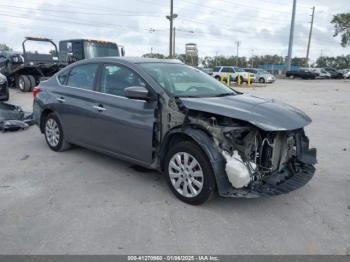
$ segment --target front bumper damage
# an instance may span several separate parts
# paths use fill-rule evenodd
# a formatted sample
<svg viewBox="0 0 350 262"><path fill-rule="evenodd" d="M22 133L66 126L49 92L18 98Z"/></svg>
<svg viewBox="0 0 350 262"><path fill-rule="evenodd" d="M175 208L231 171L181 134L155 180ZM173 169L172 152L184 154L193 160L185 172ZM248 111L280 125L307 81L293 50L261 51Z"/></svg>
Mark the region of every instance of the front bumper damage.
<svg viewBox="0 0 350 262"><path fill-rule="evenodd" d="M296 190L302 187L310 181L314 175L315 171L315 167L310 164L300 163L296 165L296 168L290 165L283 170L274 173L261 180L263 181L253 181L247 188L237 189L233 188L229 182L226 176L221 176L219 195L225 197L235 197L254 198L268 196L272 196L276 195L285 194Z"/></svg>
<svg viewBox="0 0 350 262"><path fill-rule="evenodd" d="M239 197L252 198L285 194L296 190L302 187L310 181L314 175L316 170L314 166L317 162L317 157L316 159L317 152L315 148L309 148L309 140L304 134L303 130L293 131L296 138L295 155L286 163L284 167L279 170L274 171L258 180L252 181L246 187L238 189L234 188L226 175L222 175L218 176L219 180L218 182L219 194L224 197ZM219 170L218 168L217 173L225 174L225 170ZM224 169L221 165L220 169Z"/></svg>
<svg viewBox="0 0 350 262"><path fill-rule="evenodd" d="M168 134L170 136L177 133L186 135L195 141L207 155L212 167L215 176L218 194L223 197L250 198L278 195L288 193L297 189L303 186L310 181L315 173L316 155L316 148L309 149L309 139L305 136L303 128L298 127L297 129L280 131L266 131L256 127L244 121L232 119L213 114L204 113L196 110L188 110L181 102L176 101L180 111L174 110L174 104L167 108L166 114L170 120L169 114L173 120L167 123L166 129L170 130ZM235 151L239 152L242 160L247 167L255 160L253 171L250 167L250 182L245 185L238 188L234 187L227 171L227 167L228 163L227 154L234 155ZM256 149L254 152L254 140L257 136L261 137L260 143L262 148L265 147L265 140L270 138L266 144L272 145L272 149L266 153L270 156L265 159L262 152L267 149ZM274 151L279 152L276 158ZM254 157L252 153L255 152Z"/></svg>

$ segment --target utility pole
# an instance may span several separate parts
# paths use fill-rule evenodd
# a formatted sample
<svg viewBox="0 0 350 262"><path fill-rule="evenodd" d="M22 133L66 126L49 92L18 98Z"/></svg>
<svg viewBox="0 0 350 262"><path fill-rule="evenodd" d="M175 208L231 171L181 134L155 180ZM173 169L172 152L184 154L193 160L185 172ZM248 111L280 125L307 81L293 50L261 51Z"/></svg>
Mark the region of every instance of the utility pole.
<svg viewBox="0 0 350 262"><path fill-rule="evenodd" d="M238 66L239 55L239 51L240 41L236 41L236 49L237 47L236 54L236 66Z"/></svg>
<svg viewBox="0 0 350 262"><path fill-rule="evenodd" d="M254 49L250 50L252 51L252 57L251 62L252 60L251 68L254 68Z"/></svg>
<svg viewBox="0 0 350 262"><path fill-rule="evenodd" d="M291 23L290 33L289 42L288 55L286 63L287 69L288 70L290 70L291 66L292 54L293 45L294 35L295 19L296 11L297 0L293 0L293 7Z"/></svg>
<svg viewBox="0 0 350 262"><path fill-rule="evenodd" d="M176 54L175 49L175 45L176 33L176 29L177 28L173 27L173 43L172 50L173 48L172 55L173 56L177 55Z"/></svg>
<svg viewBox="0 0 350 262"><path fill-rule="evenodd" d="M309 58L310 49L312 34L313 30L314 18L315 10L315 6L312 8L311 23L309 37L307 49L306 60L308 64Z"/></svg>
<svg viewBox="0 0 350 262"><path fill-rule="evenodd" d="M169 40L169 56L170 58L173 57L173 20L179 16L172 11L174 11L173 4L173 0L170 0L170 15L165 17L170 21Z"/></svg>

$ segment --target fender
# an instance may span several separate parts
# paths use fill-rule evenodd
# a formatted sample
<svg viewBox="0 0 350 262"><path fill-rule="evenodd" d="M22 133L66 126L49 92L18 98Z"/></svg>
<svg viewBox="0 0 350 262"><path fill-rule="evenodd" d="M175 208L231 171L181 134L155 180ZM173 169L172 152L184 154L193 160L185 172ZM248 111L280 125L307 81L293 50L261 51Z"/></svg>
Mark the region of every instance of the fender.
<svg viewBox="0 0 350 262"><path fill-rule="evenodd" d="M175 135L184 135L189 137L196 142L206 155L210 161L213 173L215 177L216 182L219 195L222 196L226 195L232 188L231 184L229 183L228 178L225 171L225 166L226 162L222 155L220 151L216 146L212 138L206 132L202 130L197 128L185 127L186 128L179 127L172 130L168 132L163 141L160 152L161 158L161 164L165 157L167 147L171 139ZM163 169L161 166L161 170Z"/></svg>

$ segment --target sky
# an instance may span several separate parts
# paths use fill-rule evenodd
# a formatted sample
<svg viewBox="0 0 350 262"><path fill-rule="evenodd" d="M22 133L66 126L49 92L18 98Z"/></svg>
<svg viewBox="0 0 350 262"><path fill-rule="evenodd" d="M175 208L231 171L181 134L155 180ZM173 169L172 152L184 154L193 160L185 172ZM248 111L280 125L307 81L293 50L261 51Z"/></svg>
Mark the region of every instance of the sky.
<svg viewBox="0 0 350 262"><path fill-rule="evenodd" d="M47 37L53 39L56 43L60 40L78 38L86 38L112 41L125 46L127 56L139 56L149 52L168 54L169 46L169 22L166 18L170 11L170 0L84 0L0 0L0 43L5 43L16 50L21 51L21 43L25 36ZM249 57L253 55L275 54L285 56L287 55L292 7L292 0L252 0L248 1L240 0L174 0L174 13L179 14L174 23L176 30L176 54L185 53L185 43L197 43L200 57L220 55L230 56L236 54L236 42L240 41L239 55ZM293 56L305 57L310 26L312 7L316 6L314 28L311 46L310 55L311 61L316 60L321 54L325 56L346 55L350 54L350 47L344 48L340 46L340 39L332 37L334 29L330 22L334 14L350 11L349 0L298 0L297 5L296 22L294 39Z"/></svg>

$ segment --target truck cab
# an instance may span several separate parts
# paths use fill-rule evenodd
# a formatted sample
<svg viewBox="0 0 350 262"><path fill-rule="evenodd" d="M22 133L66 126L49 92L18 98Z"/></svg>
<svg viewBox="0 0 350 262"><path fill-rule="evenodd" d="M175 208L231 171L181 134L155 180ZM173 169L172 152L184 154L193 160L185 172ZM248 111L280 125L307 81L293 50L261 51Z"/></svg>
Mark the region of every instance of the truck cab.
<svg viewBox="0 0 350 262"><path fill-rule="evenodd" d="M80 60L99 57L108 57L112 56L115 57L124 56L125 52L122 46L119 47L116 43L104 41L83 39L75 39L71 40L63 40L59 42L59 59L61 64L67 65Z"/></svg>

